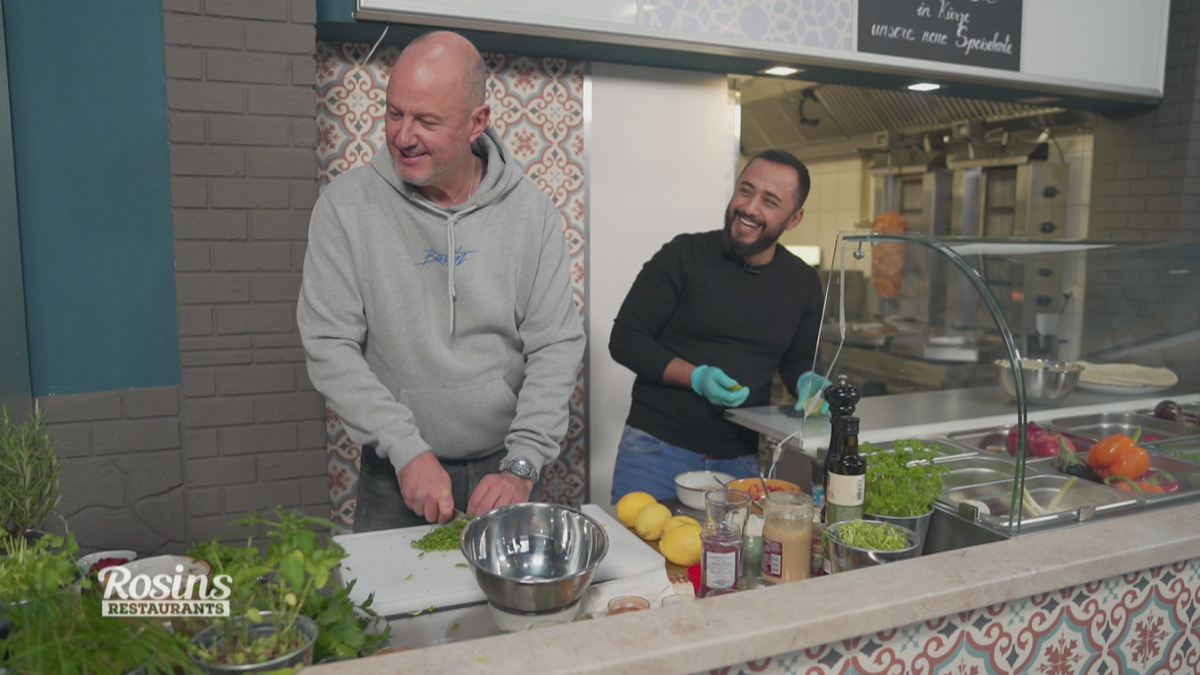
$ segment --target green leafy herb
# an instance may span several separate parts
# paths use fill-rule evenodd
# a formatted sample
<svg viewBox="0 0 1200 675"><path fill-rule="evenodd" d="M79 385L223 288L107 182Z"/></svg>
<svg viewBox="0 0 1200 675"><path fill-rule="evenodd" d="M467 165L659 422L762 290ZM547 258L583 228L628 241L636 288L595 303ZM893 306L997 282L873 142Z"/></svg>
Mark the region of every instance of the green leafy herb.
<svg viewBox="0 0 1200 675"><path fill-rule="evenodd" d="M914 517L929 513L935 501L942 491L944 482L943 476L949 473L949 467L932 461L942 450L936 445L926 446L917 440L896 440L891 451L875 449L864 443L865 449L860 447L860 453L866 455L867 466L864 500L864 513L889 517Z"/></svg>
<svg viewBox="0 0 1200 675"><path fill-rule="evenodd" d="M882 551L892 551L901 550L909 546L907 535L901 528L888 523L873 523L858 520L838 524L831 535L846 545L869 550Z"/></svg>
<svg viewBox="0 0 1200 675"><path fill-rule="evenodd" d="M457 567L466 568L469 566L465 563L457 563L455 566Z"/></svg>
<svg viewBox="0 0 1200 675"><path fill-rule="evenodd" d="M490 663L490 658L489 660L486 656L480 655L477 656L477 661L481 663Z"/></svg>
<svg viewBox="0 0 1200 675"><path fill-rule="evenodd" d="M412 546L424 552L437 551L449 551L459 549L462 532L469 520L465 518L460 518L448 524L437 527L421 538L412 542Z"/></svg>
<svg viewBox="0 0 1200 675"><path fill-rule="evenodd" d="M450 629L454 631L458 631L460 627L460 623L456 621L457 622L452 622L450 625Z"/></svg>
<svg viewBox="0 0 1200 675"><path fill-rule="evenodd" d="M59 485L60 461L56 447L44 430L44 412L30 413L26 422L18 424L10 419L7 405L0 412L0 528L15 536L27 530L41 528L47 518L60 502Z"/></svg>
<svg viewBox="0 0 1200 675"><path fill-rule="evenodd" d="M411 573L401 581L408 581L412 579L413 577L413 575Z"/></svg>

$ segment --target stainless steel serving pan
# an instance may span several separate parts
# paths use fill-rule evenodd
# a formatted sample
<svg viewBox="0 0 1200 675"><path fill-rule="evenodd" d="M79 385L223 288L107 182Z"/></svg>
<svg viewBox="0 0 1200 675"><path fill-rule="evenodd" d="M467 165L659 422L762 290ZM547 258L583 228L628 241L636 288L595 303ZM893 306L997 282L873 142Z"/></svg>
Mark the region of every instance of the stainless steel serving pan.
<svg viewBox="0 0 1200 675"><path fill-rule="evenodd" d="M1011 464L1015 464L1016 458L1008 453L1005 442L1010 426L1000 426L946 433L945 439L952 443L978 452L983 455L996 458ZM1049 463L1053 458L1026 457L1026 467Z"/></svg>
<svg viewBox="0 0 1200 675"><path fill-rule="evenodd" d="M1187 437L1200 435L1200 428L1132 413L1099 413L1094 414L1055 418L1049 422L1046 427L1096 441L1113 434L1123 434L1132 436L1136 428L1141 427L1143 440L1148 436L1156 436L1161 440Z"/></svg>
<svg viewBox="0 0 1200 675"><path fill-rule="evenodd" d="M994 482L1012 480L1015 475L1016 464L1011 458L1005 459L989 454L973 454L943 457L934 461L939 464L947 466L951 472L944 476L944 492L964 487ZM1026 465L1026 477L1046 473L1050 470L1047 462Z"/></svg>
<svg viewBox="0 0 1200 675"><path fill-rule="evenodd" d="M1133 495L1087 481L1079 480L1072 486L1054 512L1039 516L1024 515L1021 521L1021 530L1049 527L1131 512L1142 508L1142 502ZM1013 480L1002 481L945 490L939 500L962 514L964 510L959 506L968 499L993 506L991 515L977 514L977 522L1004 531L1008 526L1009 516L1006 510L1011 508ZM1041 507L1046 508L1055 495L1069 480L1070 476L1056 475L1026 475L1025 487Z"/></svg>
<svg viewBox="0 0 1200 675"><path fill-rule="evenodd" d="M1133 493L1135 497L1144 501L1149 506L1173 505L1177 502L1194 501L1200 498L1200 465L1166 454L1155 448L1147 448L1150 458L1150 471L1167 472L1180 482L1180 491L1163 494L1145 492L1141 493ZM1197 448L1196 452L1200 455L1200 441L1192 446ZM1086 462L1086 453L1081 453L1080 458ZM1195 462L1200 462L1200 457L1196 458Z"/></svg>
<svg viewBox="0 0 1200 675"><path fill-rule="evenodd" d="M938 450L935 459L954 456L972 455L976 452L973 448L964 447L941 438L922 437L899 439L869 444L875 452L891 452L897 440L915 440L926 446L937 446Z"/></svg>
<svg viewBox="0 0 1200 675"><path fill-rule="evenodd" d="M1189 437L1191 438L1173 440L1151 443L1142 445L1153 455L1160 455L1197 464L1200 464L1200 437Z"/></svg>

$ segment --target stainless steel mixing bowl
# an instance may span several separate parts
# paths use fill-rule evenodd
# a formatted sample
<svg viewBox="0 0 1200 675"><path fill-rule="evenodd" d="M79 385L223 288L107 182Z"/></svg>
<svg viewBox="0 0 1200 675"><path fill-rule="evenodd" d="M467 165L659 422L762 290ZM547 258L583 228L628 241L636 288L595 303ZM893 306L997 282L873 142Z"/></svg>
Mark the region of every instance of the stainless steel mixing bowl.
<svg viewBox="0 0 1200 675"><path fill-rule="evenodd" d="M839 539L840 527L849 523L845 522L836 523L827 527L825 533L832 573L838 573L908 559L918 556L922 547L922 537L909 528L873 520L865 520L862 522L883 525L891 525L904 534L907 540L907 546L901 550L887 551L872 550L849 545Z"/></svg>
<svg viewBox="0 0 1200 675"><path fill-rule="evenodd" d="M540 503L520 503L497 508L476 517L464 529L460 545L462 553L475 572L477 581L489 601L498 608L519 613L545 613L564 609L579 600L590 584L598 566L608 551L609 539L602 526L581 512L561 505Z"/></svg>
<svg viewBox="0 0 1200 675"><path fill-rule="evenodd" d="M1042 405L1051 405L1065 397L1072 391L1078 382L1084 366L1076 363L1038 359L1021 359L1027 402ZM997 359L994 363L997 368L999 382L1003 390L1015 401L1016 393L1010 362L1006 359Z"/></svg>

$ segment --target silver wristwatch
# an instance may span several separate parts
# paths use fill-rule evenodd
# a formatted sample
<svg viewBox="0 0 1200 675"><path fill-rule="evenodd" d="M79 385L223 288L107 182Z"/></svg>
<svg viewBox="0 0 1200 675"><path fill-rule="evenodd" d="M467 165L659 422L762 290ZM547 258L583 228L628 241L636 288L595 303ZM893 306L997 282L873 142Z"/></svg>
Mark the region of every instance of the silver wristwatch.
<svg viewBox="0 0 1200 675"><path fill-rule="evenodd" d="M502 471L507 471L523 479L529 479L536 483L538 476L538 472L531 461L525 458L504 459L500 464L498 468Z"/></svg>

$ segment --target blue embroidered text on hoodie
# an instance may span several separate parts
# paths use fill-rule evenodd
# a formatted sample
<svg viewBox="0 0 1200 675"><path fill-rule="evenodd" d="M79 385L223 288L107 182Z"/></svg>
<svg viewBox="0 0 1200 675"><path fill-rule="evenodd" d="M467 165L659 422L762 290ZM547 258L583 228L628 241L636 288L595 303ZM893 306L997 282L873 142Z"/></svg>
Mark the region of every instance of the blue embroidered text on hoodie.
<svg viewBox="0 0 1200 675"><path fill-rule="evenodd" d="M448 255L437 251L431 247L425 251L423 259L415 264L421 266L435 263L444 266L448 266ZM461 266L470 254L479 252L475 250L464 250L460 247L455 250L455 267Z"/></svg>

